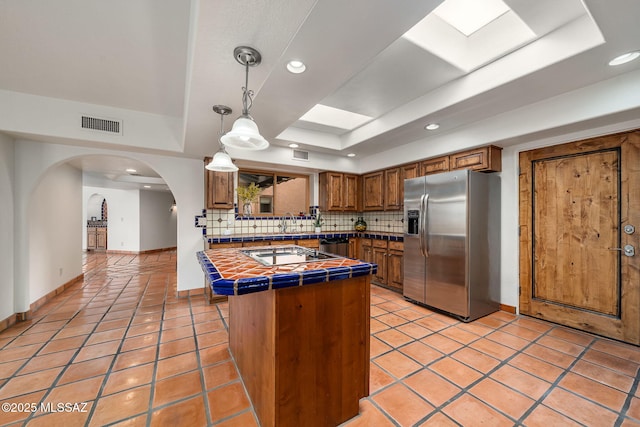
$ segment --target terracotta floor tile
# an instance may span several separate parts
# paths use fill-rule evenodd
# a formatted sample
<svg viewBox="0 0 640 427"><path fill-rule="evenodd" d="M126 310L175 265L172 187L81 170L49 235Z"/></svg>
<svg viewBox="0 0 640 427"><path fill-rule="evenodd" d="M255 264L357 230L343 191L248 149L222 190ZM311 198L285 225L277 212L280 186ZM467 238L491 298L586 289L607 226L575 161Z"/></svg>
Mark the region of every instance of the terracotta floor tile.
<svg viewBox="0 0 640 427"><path fill-rule="evenodd" d="M530 341L502 331L502 329L486 335L487 339L516 350L520 350L530 344Z"/></svg>
<svg viewBox="0 0 640 427"><path fill-rule="evenodd" d="M159 427L184 425L185 421L188 421L189 426L207 426L207 423L204 398L201 395L193 398L170 405L154 411L151 417L151 421L150 425Z"/></svg>
<svg viewBox="0 0 640 427"><path fill-rule="evenodd" d="M77 350L71 349L73 350L68 350L34 357L19 371L20 375L34 372L56 367L63 366L69 363L69 362Z"/></svg>
<svg viewBox="0 0 640 427"><path fill-rule="evenodd" d="M11 376L20 368L26 363L26 359L18 359L20 360L9 361L11 362L0 363L0 378L7 378Z"/></svg>
<svg viewBox="0 0 640 427"><path fill-rule="evenodd" d="M597 339L591 348L603 352L640 364L640 347L638 347L622 343L615 342L604 339Z"/></svg>
<svg viewBox="0 0 640 427"><path fill-rule="evenodd" d="M201 393L202 391L200 371L193 371L187 373L167 378L156 382L153 403L154 408Z"/></svg>
<svg viewBox="0 0 640 427"><path fill-rule="evenodd" d="M204 334L208 332L211 332L224 329L224 323L220 320L209 320L202 323L198 323L194 325L196 334Z"/></svg>
<svg viewBox="0 0 640 427"><path fill-rule="evenodd" d="M220 330L209 333L203 334L197 336L198 346L200 348L204 348L214 346L228 342L228 332L225 330Z"/></svg>
<svg viewBox="0 0 640 427"><path fill-rule="evenodd" d="M126 338L123 342L121 349L122 352L125 352L146 347L153 345L153 346L157 345L159 336L159 332L154 333L135 336L136 337Z"/></svg>
<svg viewBox="0 0 640 427"><path fill-rule="evenodd" d="M632 361L609 354L595 350L589 349L583 356L582 360L585 360L595 364L603 366L629 376L635 377L638 371L640 365Z"/></svg>
<svg viewBox="0 0 640 427"><path fill-rule="evenodd" d="M495 317L487 316L486 316L476 320L476 322L485 326L496 329L500 328L508 323L503 320Z"/></svg>
<svg viewBox="0 0 640 427"><path fill-rule="evenodd" d="M217 363L231 358L228 348L227 344L221 344L219 345L210 347L203 349L199 349L198 353L200 357L200 362L203 367L208 365Z"/></svg>
<svg viewBox="0 0 640 427"><path fill-rule="evenodd" d="M636 398L632 398L628 409L626 415L634 418L639 421L640 421L640 399Z"/></svg>
<svg viewBox="0 0 640 427"><path fill-rule="evenodd" d="M392 327L395 327L406 323L409 321L405 318L397 315L393 313L388 313L377 317L377 320L382 322Z"/></svg>
<svg viewBox="0 0 640 427"><path fill-rule="evenodd" d="M443 408L442 411L447 415L463 426L484 425L495 427L512 427L515 423L508 418L469 394L465 394Z"/></svg>
<svg viewBox="0 0 640 427"><path fill-rule="evenodd" d="M445 354L449 354L454 352L463 346L462 344L456 341L446 337L438 333L435 333L420 340L420 342L428 345Z"/></svg>
<svg viewBox="0 0 640 427"><path fill-rule="evenodd" d="M542 336L542 332L537 331L533 330L514 324L509 324L500 329L501 331L529 341L533 341L541 336Z"/></svg>
<svg viewBox="0 0 640 427"><path fill-rule="evenodd" d="M153 377L154 369L154 363L148 363L150 364L141 365L122 370L115 372L111 372L102 392L103 395L108 395L150 383Z"/></svg>
<svg viewBox="0 0 640 427"><path fill-rule="evenodd" d="M161 379L194 370L198 368L198 363L195 351L176 356L158 361L157 364L156 379Z"/></svg>
<svg viewBox="0 0 640 427"><path fill-rule="evenodd" d="M217 364L208 366L202 369L205 383L205 388L209 390L237 380L239 376L237 369L232 361L227 361Z"/></svg>
<svg viewBox="0 0 640 427"><path fill-rule="evenodd" d="M131 322L132 325L139 325L149 323L159 323L162 318L161 313L145 313L139 314L134 316Z"/></svg>
<svg viewBox="0 0 640 427"><path fill-rule="evenodd" d="M618 417L615 413L600 406L590 401L558 388L554 388L543 401L544 404L578 422L588 425L596 420L603 425L613 425Z"/></svg>
<svg viewBox="0 0 640 427"><path fill-rule="evenodd" d="M250 407L250 402L240 382L235 382L208 392L207 397L211 415L211 418L214 423L218 421L245 410Z"/></svg>
<svg viewBox="0 0 640 427"><path fill-rule="evenodd" d="M97 396L104 379L104 376L99 376L76 382L70 384L62 385L54 387L44 401L54 404L61 403L80 403L93 401Z"/></svg>
<svg viewBox="0 0 640 427"><path fill-rule="evenodd" d="M469 390L475 397L488 404L514 419L519 419L530 408L535 404L534 400L520 393L514 392L502 384L491 379L484 379Z"/></svg>
<svg viewBox="0 0 640 427"><path fill-rule="evenodd" d="M88 378L105 374L109 369L114 357L113 355L78 363L73 363L69 365L58 383L60 385Z"/></svg>
<svg viewBox="0 0 640 427"><path fill-rule="evenodd" d="M66 412L54 412L40 415L30 420L26 425L28 427L56 427L79 426L84 426L90 413L93 403L88 401L86 405L83 404L70 407L74 411Z"/></svg>
<svg viewBox="0 0 640 427"><path fill-rule="evenodd" d="M361 400L360 402L359 415L342 424L341 427L393 427L394 425L380 410L367 400ZM239 425L236 427L244 427Z"/></svg>
<svg viewBox="0 0 640 427"><path fill-rule="evenodd" d="M460 388L436 374L428 370L422 370L406 379L404 383L432 404L437 407L442 405L460 392Z"/></svg>
<svg viewBox="0 0 640 427"><path fill-rule="evenodd" d="M33 373L14 377L8 380L0 390L0 400L5 400L12 397L35 392L50 387L63 368L59 367Z"/></svg>
<svg viewBox="0 0 640 427"><path fill-rule="evenodd" d="M482 374L453 359L447 358L433 363L428 368L444 377L458 386L464 388L481 378Z"/></svg>
<svg viewBox="0 0 640 427"><path fill-rule="evenodd" d="M72 349L79 349L83 344L87 337L87 335L81 335L68 338L55 339L47 344L40 350L39 355Z"/></svg>
<svg viewBox="0 0 640 427"><path fill-rule="evenodd" d="M377 317L388 313L389 312L385 310L376 306L371 305L370 312L371 317Z"/></svg>
<svg viewBox="0 0 640 427"><path fill-rule="evenodd" d="M403 345L408 343L413 340L411 337L405 334L394 329L389 329L376 333L375 337L381 340L390 346L395 348Z"/></svg>
<svg viewBox="0 0 640 427"><path fill-rule="evenodd" d="M396 350L394 350L372 360L390 374L399 379L405 377L410 374L413 373L422 368L422 366L400 352Z"/></svg>
<svg viewBox="0 0 640 427"><path fill-rule="evenodd" d="M463 344L468 344L481 338L477 335L455 326L440 330L440 334Z"/></svg>
<svg viewBox="0 0 640 427"><path fill-rule="evenodd" d="M485 336L494 331L494 329L483 325L476 322L471 322L469 323L462 323L458 325L459 328L475 334L479 336Z"/></svg>
<svg viewBox="0 0 640 427"><path fill-rule="evenodd" d="M393 377L385 372L374 363L370 363L370 376L369 374L370 382L370 394L373 394L392 383L396 380Z"/></svg>
<svg viewBox="0 0 640 427"><path fill-rule="evenodd" d="M551 384L537 377L515 368L509 365L504 365L491 374L490 377L536 400L543 396L548 391L551 386Z"/></svg>
<svg viewBox="0 0 640 427"><path fill-rule="evenodd" d="M11 404L37 403L41 401L45 394L45 390L18 396L13 396L2 399L2 404L6 404L13 405ZM3 425L9 425L14 426L10 423L16 423L27 418L32 413L28 412L23 412L17 411L13 412L9 411L2 411L2 417L0 421ZM16 427L24 423L19 424L15 424Z"/></svg>
<svg viewBox="0 0 640 427"><path fill-rule="evenodd" d="M100 398L95 405L95 410L90 420L89 426L102 426L117 421L126 419L138 414L148 411L151 388L147 385Z"/></svg>
<svg viewBox="0 0 640 427"><path fill-rule="evenodd" d="M450 325L437 319L432 315L430 316L424 317L415 321L419 325L436 332L441 330Z"/></svg>
<svg viewBox="0 0 640 427"><path fill-rule="evenodd" d="M30 345L0 350L0 361L5 362L13 361L27 358L32 356L42 348L42 344L33 344Z"/></svg>
<svg viewBox="0 0 640 427"><path fill-rule="evenodd" d="M95 324L81 324L83 325L71 326L67 326L63 328L55 335L55 339L67 338L77 336L83 336L88 334L92 332L96 326Z"/></svg>
<svg viewBox="0 0 640 427"><path fill-rule="evenodd" d="M423 365L427 365L440 358L444 356L442 353L427 345L422 343L423 342L416 341L399 348L401 352L415 360L419 363Z"/></svg>
<svg viewBox="0 0 640 427"><path fill-rule="evenodd" d="M406 307L395 302L389 302L389 301L377 305L377 307L381 308L389 312L392 312L401 310Z"/></svg>
<svg viewBox="0 0 640 427"><path fill-rule="evenodd" d="M67 323L64 321L58 321L54 322L39 322L30 327L27 332L32 333L48 331L52 331L52 330L56 331L63 327ZM0 336L2 336L1 332Z"/></svg>
<svg viewBox="0 0 640 427"><path fill-rule="evenodd" d="M500 362L496 359L471 348L465 347L452 354L451 357L485 374L496 367Z"/></svg>
<svg viewBox="0 0 640 427"><path fill-rule="evenodd" d="M402 317L408 320L413 321L424 317L428 314L432 314L432 312L428 310L422 311L419 310L419 307L410 307L394 312L394 314Z"/></svg>
<svg viewBox="0 0 640 427"><path fill-rule="evenodd" d="M163 330L161 336L161 342L163 343L175 340L194 336L194 330L192 325L187 325L189 326L184 326L171 329Z"/></svg>
<svg viewBox="0 0 640 427"><path fill-rule="evenodd" d="M150 334L148 333L158 332L160 329L160 322L148 322L146 323L137 324L131 326L126 334L127 338L132 337L139 335Z"/></svg>
<svg viewBox="0 0 640 427"><path fill-rule="evenodd" d="M511 324L521 326L538 332L545 333L549 331L554 328L554 325L549 323L525 316L521 316L513 321Z"/></svg>
<svg viewBox="0 0 640 427"><path fill-rule="evenodd" d="M5 348L10 348L28 345L35 344L43 344L47 342L52 336L56 334L56 331L45 331L43 332L27 334L27 333L13 339L10 343L5 346Z"/></svg>
<svg viewBox="0 0 640 427"><path fill-rule="evenodd" d="M544 346L567 354L574 357L578 357L584 350L584 347L564 340L552 337L547 335L543 337L536 341L536 343Z"/></svg>
<svg viewBox="0 0 640 427"><path fill-rule="evenodd" d="M527 354L521 353L509 361L509 364L529 373L534 376L542 379L551 383L555 381L564 371L558 367L549 363L543 361Z"/></svg>
<svg viewBox="0 0 640 427"><path fill-rule="evenodd" d="M528 427L547 427L556 426L577 427L582 425L543 405L538 405L526 418L523 424Z"/></svg>
<svg viewBox="0 0 640 427"><path fill-rule="evenodd" d="M441 412L437 412L431 416L423 423L417 427L458 427L459 424L452 420Z"/></svg>
<svg viewBox="0 0 640 427"><path fill-rule="evenodd" d="M578 345L582 347L585 347L595 340L594 336L571 329L559 326L557 326L549 331L547 335L567 341Z"/></svg>
<svg viewBox="0 0 640 427"><path fill-rule="evenodd" d="M95 332L90 336L85 345L91 345L95 344L104 343L115 340L120 341L124 336L126 329L124 328L120 328L116 329L113 329L100 332Z"/></svg>
<svg viewBox="0 0 640 427"><path fill-rule="evenodd" d="M372 398L381 408L399 424L403 426L410 426L414 424L430 414L435 408L425 401L404 385L397 384L389 387L375 395Z"/></svg>
<svg viewBox="0 0 640 427"><path fill-rule="evenodd" d="M74 360L78 362L93 359L107 355L116 354L120 345L120 341L111 341L103 343L85 346L79 351Z"/></svg>
<svg viewBox="0 0 640 427"><path fill-rule="evenodd" d="M622 391L626 393L630 390L633 383L633 378L598 365L580 359L571 369L574 372L586 377Z"/></svg>
<svg viewBox="0 0 640 427"><path fill-rule="evenodd" d="M560 381L559 385L564 388L603 405L616 411L620 411L626 399L627 394L598 382L570 372Z"/></svg>
<svg viewBox="0 0 640 427"><path fill-rule="evenodd" d="M524 350L524 354L525 353L532 356L544 361L563 368L567 368L575 361L575 357L547 347L536 344L532 344L532 345Z"/></svg>
<svg viewBox="0 0 640 427"><path fill-rule="evenodd" d="M131 318L124 318L122 319L113 320L107 321L103 321L98 324L95 330L96 332L100 332L114 329L125 328L128 326L131 321Z"/></svg>
<svg viewBox="0 0 640 427"><path fill-rule="evenodd" d="M370 321L370 333L373 334L383 330L390 329L390 326L374 318L373 317Z"/></svg>
<svg viewBox="0 0 640 427"><path fill-rule="evenodd" d="M152 362L156 360L157 347L153 346L118 354L113 369L115 371Z"/></svg>
<svg viewBox="0 0 640 427"><path fill-rule="evenodd" d="M478 351L486 354L500 360L504 360L510 357L516 353L516 350L506 346L500 344L494 341L490 340L485 337L471 343L470 346Z"/></svg>

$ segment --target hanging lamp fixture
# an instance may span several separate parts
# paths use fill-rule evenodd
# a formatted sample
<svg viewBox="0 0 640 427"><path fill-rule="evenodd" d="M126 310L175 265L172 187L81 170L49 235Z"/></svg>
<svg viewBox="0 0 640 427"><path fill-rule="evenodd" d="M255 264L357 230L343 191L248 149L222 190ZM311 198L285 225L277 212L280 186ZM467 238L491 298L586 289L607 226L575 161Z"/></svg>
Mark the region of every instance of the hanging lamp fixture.
<svg viewBox="0 0 640 427"><path fill-rule="evenodd" d="M213 105L213 111L220 115L220 128L219 139L218 139L220 147L218 152L214 156L212 160L205 168L209 170L223 172L234 172L238 170L237 166L233 164L232 160L228 153L226 152L224 143L221 140L224 134L224 126L223 124L224 116L229 114L233 111L230 107L223 105Z"/></svg>
<svg viewBox="0 0 640 427"><path fill-rule="evenodd" d="M231 131L221 137L222 143L229 147L248 150L262 150L269 147L269 143L259 132L257 125L249 113L253 100L253 91L248 89L248 81L249 67L258 66L261 62L261 55L256 49L246 46L239 46L234 49L234 56L237 62L245 67L245 86L242 88L243 92L242 102L243 106L242 114L234 123Z"/></svg>

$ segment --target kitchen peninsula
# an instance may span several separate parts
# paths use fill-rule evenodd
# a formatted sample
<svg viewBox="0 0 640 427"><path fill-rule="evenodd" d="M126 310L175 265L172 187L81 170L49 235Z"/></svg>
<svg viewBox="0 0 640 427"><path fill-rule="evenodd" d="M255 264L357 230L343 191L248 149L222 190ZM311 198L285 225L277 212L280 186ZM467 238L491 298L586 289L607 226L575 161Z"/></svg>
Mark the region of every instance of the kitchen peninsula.
<svg viewBox="0 0 640 427"><path fill-rule="evenodd" d="M264 247L217 249L198 252L198 258L213 293L229 296L229 346L262 426L335 426L357 415L359 411L359 399L369 394L370 279L378 266L353 259L330 255L311 249L293 245Z"/></svg>

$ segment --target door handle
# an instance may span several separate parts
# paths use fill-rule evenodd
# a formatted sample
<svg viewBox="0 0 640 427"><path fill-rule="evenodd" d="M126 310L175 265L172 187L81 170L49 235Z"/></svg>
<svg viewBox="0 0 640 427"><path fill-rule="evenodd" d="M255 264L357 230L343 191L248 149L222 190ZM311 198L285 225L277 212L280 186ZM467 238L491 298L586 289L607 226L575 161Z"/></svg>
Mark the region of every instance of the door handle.
<svg viewBox="0 0 640 427"><path fill-rule="evenodd" d="M622 248L607 248L610 250L615 250L622 251L625 256L630 257L634 256L635 254L635 249L633 245L627 244L629 245L626 245Z"/></svg>
<svg viewBox="0 0 640 427"><path fill-rule="evenodd" d="M429 196L428 194L424 194L421 199L421 227L422 229L420 233L421 243L421 250L424 257L429 257L428 250L428 240L427 236L428 226L428 217L427 213L428 209L428 202Z"/></svg>

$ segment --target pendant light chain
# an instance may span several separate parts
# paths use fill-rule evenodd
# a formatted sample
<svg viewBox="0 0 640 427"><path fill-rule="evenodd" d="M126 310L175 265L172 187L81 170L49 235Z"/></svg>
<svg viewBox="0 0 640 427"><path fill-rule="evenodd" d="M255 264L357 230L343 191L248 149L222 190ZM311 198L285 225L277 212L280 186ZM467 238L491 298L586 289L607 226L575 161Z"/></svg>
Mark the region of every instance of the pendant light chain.
<svg viewBox="0 0 640 427"><path fill-rule="evenodd" d="M248 84L248 80L250 61L253 58L245 57L245 86L241 89L243 89L243 108L242 115L249 116L249 110L251 109L253 100L252 99L253 95L254 95L253 91L248 89L249 88Z"/></svg>

